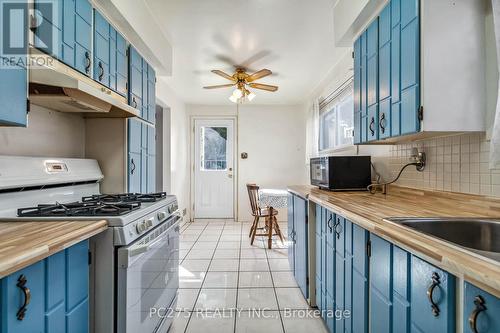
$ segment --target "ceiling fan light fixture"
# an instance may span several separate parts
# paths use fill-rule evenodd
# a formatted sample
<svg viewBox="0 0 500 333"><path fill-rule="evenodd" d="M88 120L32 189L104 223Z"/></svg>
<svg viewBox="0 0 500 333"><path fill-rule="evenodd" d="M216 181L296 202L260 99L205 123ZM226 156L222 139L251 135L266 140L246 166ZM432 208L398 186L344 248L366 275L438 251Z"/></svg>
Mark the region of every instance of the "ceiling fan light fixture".
<svg viewBox="0 0 500 333"><path fill-rule="evenodd" d="M234 94L230 96L229 99L230 101L234 103L238 103L239 102L239 98L235 97Z"/></svg>
<svg viewBox="0 0 500 333"><path fill-rule="evenodd" d="M236 88L233 92L232 96L236 98L236 99L240 99L239 98L243 97L243 92L238 88Z"/></svg>
<svg viewBox="0 0 500 333"><path fill-rule="evenodd" d="M250 92L247 96L248 101L252 102L251 101L256 97L256 94L252 92Z"/></svg>

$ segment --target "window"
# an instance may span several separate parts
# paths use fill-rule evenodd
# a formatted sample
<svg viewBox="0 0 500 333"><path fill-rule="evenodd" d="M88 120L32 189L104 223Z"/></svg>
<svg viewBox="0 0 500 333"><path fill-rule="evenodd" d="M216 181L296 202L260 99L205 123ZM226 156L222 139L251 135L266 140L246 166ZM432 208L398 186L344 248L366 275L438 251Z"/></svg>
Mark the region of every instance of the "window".
<svg viewBox="0 0 500 333"><path fill-rule="evenodd" d="M319 107L319 147L320 151L331 150L348 146L353 145L353 131L354 127L353 116L354 105L353 86L353 82L351 78L348 82L327 97L320 100Z"/></svg>
<svg viewBox="0 0 500 333"><path fill-rule="evenodd" d="M201 127L201 136L200 134L201 142L201 170L205 171L210 170L227 170L227 156L226 152L227 136L227 127Z"/></svg>

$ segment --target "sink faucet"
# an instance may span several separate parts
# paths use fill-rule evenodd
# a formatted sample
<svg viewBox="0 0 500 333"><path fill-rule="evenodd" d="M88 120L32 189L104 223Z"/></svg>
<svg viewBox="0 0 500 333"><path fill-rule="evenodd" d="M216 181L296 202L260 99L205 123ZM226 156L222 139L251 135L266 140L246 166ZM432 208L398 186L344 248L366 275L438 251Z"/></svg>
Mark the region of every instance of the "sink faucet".
<svg viewBox="0 0 500 333"><path fill-rule="evenodd" d="M422 172L424 171L426 164L426 156L425 152L417 150L419 149L415 147L411 149L410 163L408 163L401 168L396 178L389 182L383 183L377 183L369 185L367 189L371 194L375 194L379 189L383 194L387 194L387 186L391 184L396 182L400 177L405 169L409 166L415 166L417 171Z"/></svg>

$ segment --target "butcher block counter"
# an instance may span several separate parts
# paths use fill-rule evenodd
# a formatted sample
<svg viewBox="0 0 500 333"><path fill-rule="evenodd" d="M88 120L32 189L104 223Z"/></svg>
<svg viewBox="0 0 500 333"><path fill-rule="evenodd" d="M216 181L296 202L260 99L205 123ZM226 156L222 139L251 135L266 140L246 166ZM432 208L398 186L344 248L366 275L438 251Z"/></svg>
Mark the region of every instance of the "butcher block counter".
<svg viewBox="0 0 500 333"><path fill-rule="evenodd" d="M98 220L94 221L71 221L43 222L0 222L0 278L8 275L52 255L73 245L89 238L107 229L107 221L103 220Z"/></svg>
<svg viewBox="0 0 500 333"><path fill-rule="evenodd" d="M490 197L447 192L424 190L393 186L389 186L386 194L378 193L373 195L367 192L335 192L320 190L311 186L288 186L290 192L307 199L341 215L356 224L374 234L385 239L458 277L477 285L500 298L500 263L481 256L458 246L385 219L392 217L467 217L500 218L500 200Z"/></svg>

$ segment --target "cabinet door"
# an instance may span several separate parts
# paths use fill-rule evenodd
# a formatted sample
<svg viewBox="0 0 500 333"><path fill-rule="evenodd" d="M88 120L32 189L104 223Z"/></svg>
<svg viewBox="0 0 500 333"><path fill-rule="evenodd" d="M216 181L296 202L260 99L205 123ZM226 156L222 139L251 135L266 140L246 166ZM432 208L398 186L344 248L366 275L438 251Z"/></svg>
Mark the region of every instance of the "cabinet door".
<svg viewBox="0 0 500 333"><path fill-rule="evenodd" d="M47 1L35 0L34 4L36 24L33 28L34 34L34 46L43 52L50 55L59 60L63 61L62 52L62 42L63 16L64 10L62 1L52 0Z"/></svg>
<svg viewBox="0 0 500 333"><path fill-rule="evenodd" d="M92 38L92 6L88 0L75 0L75 33L74 56L75 57L74 64L74 68L80 72L89 75L92 64L91 50ZM66 31L66 25L64 29Z"/></svg>
<svg viewBox="0 0 500 333"><path fill-rule="evenodd" d="M378 121L379 139L387 138L391 136L391 71L392 73L391 62L392 34L391 21L391 4L389 3L382 11L379 17L379 108Z"/></svg>
<svg viewBox="0 0 500 333"><path fill-rule="evenodd" d="M123 36L118 32L116 32L116 92L124 96L127 96L128 90L128 66L127 47L127 43Z"/></svg>
<svg viewBox="0 0 500 333"><path fill-rule="evenodd" d="M322 217L323 213L323 209L320 205L316 204L316 223L315 242L316 240L315 249L315 260L316 270L315 275L316 287L315 294L316 300L316 304L319 310L323 312L322 293L322 270L324 269L323 265L324 251L322 244L321 233L323 220Z"/></svg>
<svg viewBox="0 0 500 333"><path fill-rule="evenodd" d="M110 48L112 44L110 34L110 25L104 17L96 10L94 10L94 79L107 87L110 87Z"/></svg>
<svg viewBox="0 0 500 333"><path fill-rule="evenodd" d="M294 195L290 193L288 195L288 219L287 221L288 225L287 229L288 247L287 249L288 253L288 259L291 270L294 271L295 256L294 252L295 248L294 233L294 215L295 217L294 210Z"/></svg>
<svg viewBox="0 0 500 333"><path fill-rule="evenodd" d="M351 309L352 317L351 322L352 328L349 332L368 332L368 282L369 262L367 252L367 244L369 240L369 232L360 227L353 224L352 231L352 296Z"/></svg>
<svg viewBox="0 0 500 333"><path fill-rule="evenodd" d="M411 319L412 331L416 331L430 333L436 333L455 332L455 279L452 275L433 266L417 257L412 256L411 261Z"/></svg>
<svg viewBox="0 0 500 333"><path fill-rule="evenodd" d="M156 75L154 70L152 66L148 64L148 118L147 120L153 123L155 123L156 110Z"/></svg>
<svg viewBox="0 0 500 333"><path fill-rule="evenodd" d="M367 142L367 119L368 105L367 74L367 30L360 36L361 46L361 85L360 89L361 93L360 107L361 111L360 119L361 123L361 135L360 142Z"/></svg>
<svg viewBox="0 0 500 333"><path fill-rule="evenodd" d="M420 131L420 122L418 118L418 113L420 106L420 49L419 4L419 0L409 0L405 1L401 1L401 29L400 44L401 88L401 134L408 134Z"/></svg>
<svg viewBox="0 0 500 333"><path fill-rule="evenodd" d="M371 328L370 331L374 333L382 333L391 332L392 310L392 244L375 235L371 235L370 282L370 324Z"/></svg>
<svg viewBox="0 0 500 333"><path fill-rule="evenodd" d="M500 332L500 317L497 315L500 314L500 299L490 294L467 282L464 282L464 311L463 322L464 332L471 333L479 332L484 333L489 333Z"/></svg>
<svg viewBox="0 0 500 333"><path fill-rule="evenodd" d="M401 50L400 46L401 44L401 26L400 22L401 12L400 0L391 0L391 24L392 28L391 43L391 99L392 103L391 114L391 136L398 136L401 134L400 127L400 114L401 72L400 68Z"/></svg>
<svg viewBox="0 0 500 333"><path fill-rule="evenodd" d="M307 284L308 274L307 249L308 244L307 239L307 201L298 196L294 196L294 224L296 244L295 245L294 271L295 279L305 298L308 298L308 282Z"/></svg>
<svg viewBox="0 0 500 333"><path fill-rule="evenodd" d="M156 192L156 153L155 132L155 128L151 126L147 126L147 140L148 138L147 148L147 192L150 193Z"/></svg>
<svg viewBox="0 0 500 333"><path fill-rule="evenodd" d="M133 107L142 112L142 93L143 89L142 72L143 71L142 64L142 58L138 52L136 51L134 47L130 46L129 49L129 85L128 83L129 91L129 104Z"/></svg>
<svg viewBox="0 0 500 333"><path fill-rule="evenodd" d="M346 293L350 292L350 283L346 283L346 254L345 250L346 246L346 220L339 215L336 215L335 223L334 227L335 247L335 291L334 295L335 301L335 310L341 310L345 309ZM335 328L336 332L345 332L345 319L343 318L340 320L335 320Z"/></svg>
<svg viewBox="0 0 500 333"><path fill-rule="evenodd" d="M8 68L0 68L0 125L15 126L27 126L27 110L28 106L27 101L27 94L28 87L27 72L26 68L13 65Z"/></svg>
<svg viewBox="0 0 500 333"><path fill-rule="evenodd" d="M30 332L43 333L44 321L44 305L45 301L44 288L45 281L44 276L44 263L41 261L1 279L1 297L0 302L1 306L2 326L2 332L8 333L13 332ZM31 296L30 304L26 307L22 321L18 319L18 314L26 297L22 289L17 285L23 277L26 281L23 287L28 289Z"/></svg>
<svg viewBox="0 0 500 333"><path fill-rule="evenodd" d="M12 274L0 280L0 305L1 319L0 331L4 333L23 332L42 333L63 332L89 333L89 309L88 305L89 289L88 241L83 241L45 259ZM22 287L27 288L26 292L30 294L31 298L22 319L18 319L19 310L25 299ZM24 286L18 286L21 275L25 278Z"/></svg>
<svg viewBox="0 0 500 333"><path fill-rule="evenodd" d="M141 183L142 177L141 179L142 167L142 153L133 153L129 152L128 157L128 191L132 193L141 193Z"/></svg>
<svg viewBox="0 0 500 333"><path fill-rule="evenodd" d="M367 69L366 73L367 77L367 120L368 124L367 141L372 141L378 139L378 79L379 74L378 67L378 18L373 22L371 23L367 30Z"/></svg>
<svg viewBox="0 0 500 333"><path fill-rule="evenodd" d="M336 307L335 302L335 261L336 257L335 252L335 245L334 226L336 217L334 213L327 211L326 216L326 236L325 265L325 279L326 283L325 292L325 306L327 311L335 311ZM335 322L331 315L327 320L327 325L330 331L334 331L335 327Z"/></svg>
<svg viewBox="0 0 500 333"><path fill-rule="evenodd" d="M357 144L361 143L361 98L362 94L361 83L362 60L361 51L361 36L354 42L354 143Z"/></svg>

